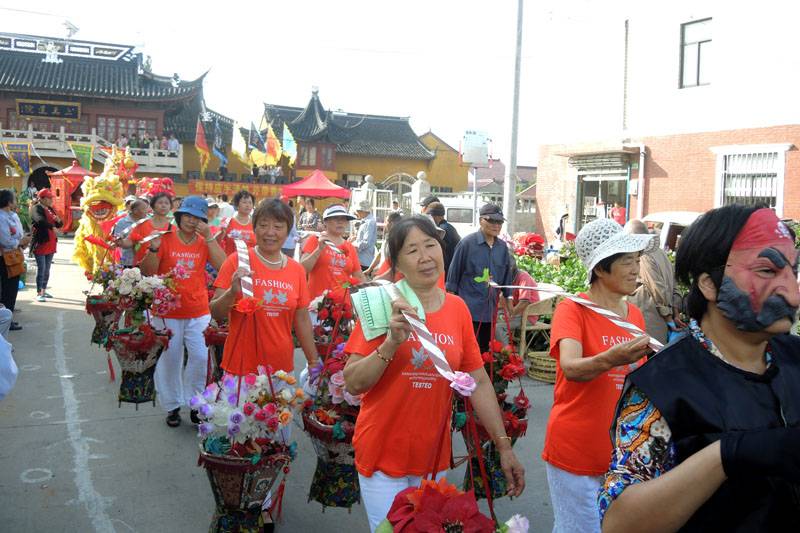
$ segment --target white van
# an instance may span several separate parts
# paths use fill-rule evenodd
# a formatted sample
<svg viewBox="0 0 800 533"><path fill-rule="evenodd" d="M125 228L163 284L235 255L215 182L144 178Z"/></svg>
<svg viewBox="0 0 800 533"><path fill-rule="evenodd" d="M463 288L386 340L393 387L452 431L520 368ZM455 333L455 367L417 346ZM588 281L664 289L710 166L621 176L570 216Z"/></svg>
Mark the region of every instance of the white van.
<svg viewBox="0 0 800 533"><path fill-rule="evenodd" d="M654 233L659 235L661 247L666 250L675 250L678 239L681 233L703 213L698 212L681 211L669 211L649 214L641 219Z"/></svg>
<svg viewBox="0 0 800 533"><path fill-rule="evenodd" d="M440 202L444 205L446 214L445 215L446 220L454 227L462 238L479 230L479 226L473 225L473 217L474 209L471 199L459 198L452 198L444 196L440 196Z"/></svg>

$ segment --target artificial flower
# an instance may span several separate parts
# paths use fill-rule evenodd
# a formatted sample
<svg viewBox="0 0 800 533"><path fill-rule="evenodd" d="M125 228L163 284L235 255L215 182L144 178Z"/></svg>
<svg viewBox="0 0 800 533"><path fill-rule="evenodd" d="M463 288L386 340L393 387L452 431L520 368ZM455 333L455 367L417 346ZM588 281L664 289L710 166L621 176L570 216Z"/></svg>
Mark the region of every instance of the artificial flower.
<svg viewBox="0 0 800 533"><path fill-rule="evenodd" d="M504 525L508 527L507 528L504 533L528 533L530 526L528 518L518 514L514 514Z"/></svg>
<svg viewBox="0 0 800 533"><path fill-rule="evenodd" d="M451 377L450 387L463 396L470 396L476 387L476 383L474 379L470 374L456 370Z"/></svg>
<svg viewBox="0 0 800 533"><path fill-rule="evenodd" d="M246 315L250 315L264 309L264 305L262 301L256 298L252 297L243 297L239 299L233 307L238 312Z"/></svg>
<svg viewBox="0 0 800 533"><path fill-rule="evenodd" d="M514 399L514 406L520 410L527 411L530 407L530 402L527 396L525 395L522 389Z"/></svg>

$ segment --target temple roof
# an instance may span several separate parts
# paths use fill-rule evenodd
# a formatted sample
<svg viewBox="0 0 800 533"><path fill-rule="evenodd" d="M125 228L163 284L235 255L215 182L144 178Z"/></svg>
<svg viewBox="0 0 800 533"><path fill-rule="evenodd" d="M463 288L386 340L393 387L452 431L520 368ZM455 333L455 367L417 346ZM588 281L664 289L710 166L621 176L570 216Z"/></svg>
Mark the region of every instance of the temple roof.
<svg viewBox="0 0 800 533"><path fill-rule="evenodd" d="M201 91L204 75L193 81L180 81L174 84L172 77L155 75L143 67L142 55L134 52L133 46L89 42L65 41L52 38L2 33L0 37L0 91L8 91L63 96L101 98L120 100L167 101L184 99ZM45 49L49 43L58 51L57 62L43 61L47 56Z"/></svg>
<svg viewBox="0 0 800 533"><path fill-rule="evenodd" d="M265 104L265 115L279 139L282 138L284 124L286 124L297 142L326 142L335 144L337 153L373 157L387 157L429 160L436 156L422 144L410 125L408 117L399 117L357 114L326 110L319 99L318 93L315 89L306 108Z"/></svg>

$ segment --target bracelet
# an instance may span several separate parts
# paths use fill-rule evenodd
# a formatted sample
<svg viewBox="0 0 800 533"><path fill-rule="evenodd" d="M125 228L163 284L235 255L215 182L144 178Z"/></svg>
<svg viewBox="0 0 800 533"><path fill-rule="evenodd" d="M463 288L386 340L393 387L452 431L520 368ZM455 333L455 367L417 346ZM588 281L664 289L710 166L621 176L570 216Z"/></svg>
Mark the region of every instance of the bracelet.
<svg viewBox="0 0 800 533"><path fill-rule="evenodd" d="M381 360L387 365L391 364L392 358L387 358L382 356L379 350L380 349L376 349L375 353L377 357Z"/></svg>
<svg viewBox="0 0 800 533"><path fill-rule="evenodd" d="M511 443L513 442L513 438L509 436L502 436L497 438L498 441L503 440L508 440L510 444Z"/></svg>
<svg viewBox="0 0 800 533"><path fill-rule="evenodd" d="M208 243L212 242L213 241L217 239L213 236L209 236L211 237L205 238L205 242Z"/></svg>

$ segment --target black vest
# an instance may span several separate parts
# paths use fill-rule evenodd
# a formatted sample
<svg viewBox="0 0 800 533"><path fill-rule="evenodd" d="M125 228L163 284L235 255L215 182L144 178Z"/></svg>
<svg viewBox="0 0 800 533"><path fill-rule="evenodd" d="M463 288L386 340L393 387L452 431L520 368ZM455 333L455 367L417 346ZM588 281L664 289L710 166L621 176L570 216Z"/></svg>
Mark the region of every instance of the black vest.
<svg viewBox="0 0 800 533"><path fill-rule="evenodd" d="M627 377L626 388L633 385L640 389L658 409L670 427L679 463L719 438L720 434L730 431L800 426L800 338L783 335L771 339L772 364L764 375L758 375L732 367L710 353L690 335L668 346ZM747 531L800 531L800 487L777 478L728 479L684 526L681 531Z"/></svg>

